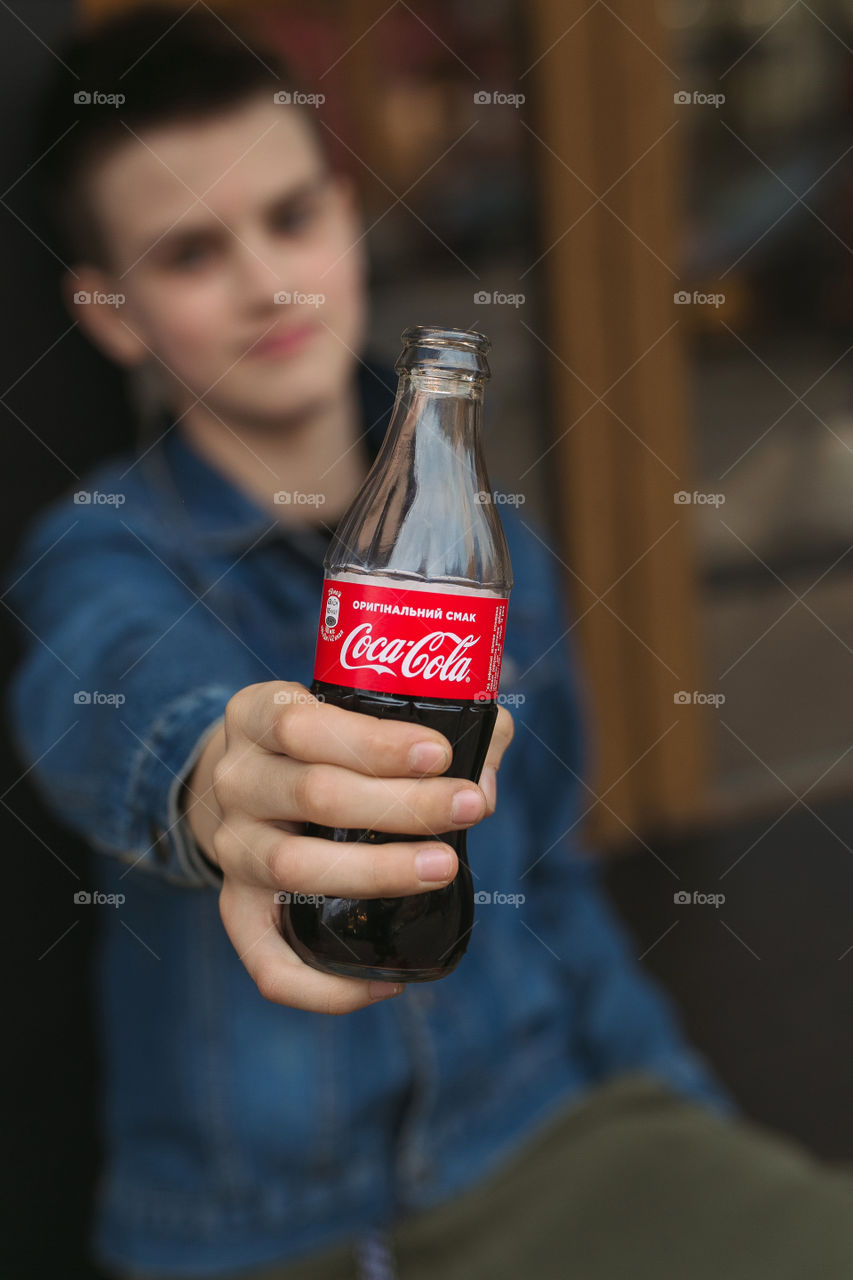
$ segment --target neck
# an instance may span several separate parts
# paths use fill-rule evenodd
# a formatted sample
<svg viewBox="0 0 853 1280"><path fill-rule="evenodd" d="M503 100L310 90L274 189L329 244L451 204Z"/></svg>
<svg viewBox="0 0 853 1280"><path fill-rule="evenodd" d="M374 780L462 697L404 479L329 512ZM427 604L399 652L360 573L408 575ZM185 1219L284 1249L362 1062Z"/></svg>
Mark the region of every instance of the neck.
<svg viewBox="0 0 853 1280"><path fill-rule="evenodd" d="M357 389L354 380L347 395L339 400L321 403L282 421L274 427L233 420L225 422L199 403L181 418L181 428L195 449L261 505L266 507L285 524L321 524L333 526L346 511L365 478L369 467L364 441ZM287 494L289 499L276 501L276 495Z"/></svg>

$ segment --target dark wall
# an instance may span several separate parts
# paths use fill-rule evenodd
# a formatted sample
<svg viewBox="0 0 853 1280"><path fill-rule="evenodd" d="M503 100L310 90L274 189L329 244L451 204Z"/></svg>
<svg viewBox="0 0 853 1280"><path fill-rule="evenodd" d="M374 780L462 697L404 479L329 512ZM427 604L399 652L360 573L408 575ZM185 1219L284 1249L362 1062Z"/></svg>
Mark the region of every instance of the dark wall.
<svg viewBox="0 0 853 1280"><path fill-rule="evenodd" d="M0 1230L0 1276L24 1280L30 1277L93 1277L98 1274L85 1259L88 1208L98 1155L93 1116L97 1074L88 989L91 924L73 904L74 889L87 885L88 854L76 839L48 819L3 731L0 741L0 838L5 855L4 896L7 908L6 1065L4 1158L0 1170L0 1197L5 1219ZM75 482L91 463L130 442L130 421L116 374L87 345L58 300L59 265L39 239L34 210L31 128L34 103L47 74L61 74L73 93L74 78L54 56L73 17L70 0L15 0L0 9L0 109L4 125L0 138L0 259L4 284L0 360L2 566L6 568L25 524L39 507ZM15 622L7 607L0 610L0 652L4 689L16 652Z"/></svg>

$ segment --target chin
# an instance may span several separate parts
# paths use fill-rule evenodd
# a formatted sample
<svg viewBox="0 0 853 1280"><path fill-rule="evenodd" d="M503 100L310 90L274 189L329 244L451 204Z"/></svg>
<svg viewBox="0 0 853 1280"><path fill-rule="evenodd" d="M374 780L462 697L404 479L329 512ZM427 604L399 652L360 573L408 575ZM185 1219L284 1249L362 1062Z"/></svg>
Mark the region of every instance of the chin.
<svg viewBox="0 0 853 1280"><path fill-rule="evenodd" d="M245 366L241 368L239 377L227 389L227 397L232 406L240 405L244 414L270 418L297 415L342 394L349 385L355 373L355 360L344 350L345 358L311 357L263 361L250 369Z"/></svg>
<svg viewBox="0 0 853 1280"><path fill-rule="evenodd" d="M221 400L217 406L211 406L224 421L235 423L253 423L260 427L274 430L281 427L286 420L299 418L315 411L335 397L335 389L327 383L314 380L297 386L290 384L280 389L272 387L262 388L256 385L250 388L241 389L243 395L235 389L233 395Z"/></svg>

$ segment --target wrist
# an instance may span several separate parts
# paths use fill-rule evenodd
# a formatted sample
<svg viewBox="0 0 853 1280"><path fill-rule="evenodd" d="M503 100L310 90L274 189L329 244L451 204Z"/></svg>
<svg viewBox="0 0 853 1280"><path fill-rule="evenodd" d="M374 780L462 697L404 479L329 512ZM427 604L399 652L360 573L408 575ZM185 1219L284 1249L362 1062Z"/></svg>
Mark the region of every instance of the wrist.
<svg viewBox="0 0 853 1280"><path fill-rule="evenodd" d="M214 833L221 824L223 816L213 790L213 772L226 749L224 724L220 723L212 731L182 791L181 807L188 830L205 862L221 874L213 842Z"/></svg>

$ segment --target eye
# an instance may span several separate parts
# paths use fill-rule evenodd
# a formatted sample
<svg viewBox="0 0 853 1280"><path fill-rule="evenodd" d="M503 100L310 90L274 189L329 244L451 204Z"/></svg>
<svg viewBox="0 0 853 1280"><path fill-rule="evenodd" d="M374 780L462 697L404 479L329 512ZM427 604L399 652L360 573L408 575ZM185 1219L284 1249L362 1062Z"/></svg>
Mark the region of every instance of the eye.
<svg viewBox="0 0 853 1280"><path fill-rule="evenodd" d="M306 198L293 202L287 202L272 212L270 221L272 229L279 234L294 236L308 230L317 219L320 209L319 198Z"/></svg>
<svg viewBox="0 0 853 1280"><path fill-rule="evenodd" d="M165 259L165 264L169 269L188 272L198 270L210 263L216 255L216 244L204 236L180 241L168 254Z"/></svg>

